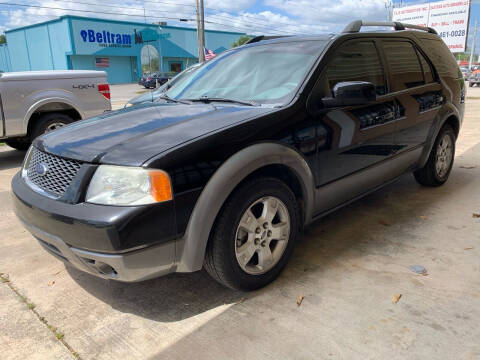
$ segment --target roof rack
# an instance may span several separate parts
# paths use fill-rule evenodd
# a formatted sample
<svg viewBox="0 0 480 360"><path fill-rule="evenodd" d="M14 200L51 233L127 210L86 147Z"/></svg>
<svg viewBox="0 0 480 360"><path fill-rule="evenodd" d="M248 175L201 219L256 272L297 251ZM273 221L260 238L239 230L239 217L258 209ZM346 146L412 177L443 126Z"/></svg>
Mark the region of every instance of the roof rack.
<svg viewBox="0 0 480 360"><path fill-rule="evenodd" d="M382 27L393 27L395 31L399 31L409 29L413 29L425 31L433 34L437 34L436 30L430 27L425 27L417 25L401 23L402 22L366 22L361 20L357 20L350 23L344 28L343 33L355 33L359 32L363 26Z"/></svg>
<svg viewBox="0 0 480 360"><path fill-rule="evenodd" d="M274 39L286 37L289 35L283 35L271 36L261 35L252 38L244 44L249 44L259 42L261 41Z"/></svg>

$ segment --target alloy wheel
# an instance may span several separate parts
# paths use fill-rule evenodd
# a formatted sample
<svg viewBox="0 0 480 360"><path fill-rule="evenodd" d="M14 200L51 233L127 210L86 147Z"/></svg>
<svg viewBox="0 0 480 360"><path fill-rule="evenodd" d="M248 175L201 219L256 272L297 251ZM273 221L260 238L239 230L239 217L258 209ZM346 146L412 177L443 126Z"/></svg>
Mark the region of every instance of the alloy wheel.
<svg viewBox="0 0 480 360"><path fill-rule="evenodd" d="M440 178L444 178L448 172L451 166L451 163L453 159L453 143L450 134L445 134L438 143L436 155L435 167L437 174Z"/></svg>
<svg viewBox="0 0 480 360"><path fill-rule="evenodd" d="M259 199L249 206L242 216L238 225L235 238L235 252L237 261L242 270L251 275L258 275L266 273L274 267L281 258L287 246L290 235L290 217L286 206L281 200L273 196L267 196Z"/></svg>

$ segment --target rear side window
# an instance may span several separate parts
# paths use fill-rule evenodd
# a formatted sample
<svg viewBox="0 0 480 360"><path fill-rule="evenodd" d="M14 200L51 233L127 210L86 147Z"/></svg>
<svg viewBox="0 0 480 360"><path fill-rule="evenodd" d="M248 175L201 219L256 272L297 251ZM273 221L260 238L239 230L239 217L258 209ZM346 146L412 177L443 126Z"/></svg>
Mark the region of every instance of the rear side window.
<svg viewBox="0 0 480 360"><path fill-rule="evenodd" d="M433 72L431 66L424 56L419 52L417 51L422 67L424 74L424 78L426 83L430 83L434 82L434 77Z"/></svg>
<svg viewBox="0 0 480 360"><path fill-rule="evenodd" d="M338 48L334 53L327 66L326 76L330 92L336 84L340 82L357 81L362 81L374 83L378 95L384 95L386 92L385 79L383 70L375 44L371 41L349 41Z"/></svg>
<svg viewBox="0 0 480 360"><path fill-rule="evenodd" d="M417 53L414 47L410 42L402 41L385 41L383 46L386 58L389 65L390 72L392 76L392 91L398 91L422 85L424 84L424 82L422 70Z"/></svg>
<svg viewBox="0 0 480 360"><path fill-rule="evenodd" d="M448 77L457 78L462 77L461 72L459 72L459 68L454 56L443 41L439 39L422 38L422 49L426 51L426 53L433 63L438 73L442 77Z"/></svg>

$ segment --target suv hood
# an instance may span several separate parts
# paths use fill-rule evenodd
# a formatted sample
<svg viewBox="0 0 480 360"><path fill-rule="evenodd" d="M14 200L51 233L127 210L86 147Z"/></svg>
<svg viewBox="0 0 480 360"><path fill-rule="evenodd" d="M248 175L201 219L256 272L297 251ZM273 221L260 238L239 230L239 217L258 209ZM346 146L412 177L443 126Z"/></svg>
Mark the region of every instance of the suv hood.
<svg viewBox="0 0 480 360"><path fill-rule="evenodd" d="M157 155L183 143L242 121L274 111L274 109L226 104L208 104L196 103L191 105L174 103L160 104L154 104L150 103L124 109L75 123L38 138L34 142L36 147L47 152L63 157L88 162L135 166L140 166L149 159Z"/></svg>

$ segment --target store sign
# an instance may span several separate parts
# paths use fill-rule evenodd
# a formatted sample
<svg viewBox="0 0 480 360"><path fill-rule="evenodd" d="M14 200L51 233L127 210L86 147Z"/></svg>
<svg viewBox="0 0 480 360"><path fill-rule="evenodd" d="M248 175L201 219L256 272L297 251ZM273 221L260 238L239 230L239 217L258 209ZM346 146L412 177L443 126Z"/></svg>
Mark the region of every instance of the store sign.
<svg viewBox="0 0 480 360"><path fill-rule="evenodd" d="M158 40L159 36L158 32L154 30L147 28L137 32L136 28L135 30L134 28L134 35L135 43L138 44L142 44L148 42L152 42Z"/></svg>
<svg viewBox="0 0 480 360"><path fill-rule="evenodd" d="M106 30L96 31L89 29L80 29L80 36L84 43L96 43L103 47L132 47L132 38L135 44L141 44L158 40L160 36L157 31L148 28L140 31L133 29L133 35L128 34L114 33ZM162 34L165 39L171 34Z"/></svg>
<svg viewBox="0 0 480 360"><path fill-rule="evenodd" d="M110 45L114 46L116 45L124 47L131 47L132 43L132 36L128 34L111 33L111 32L105 30L96 32L90 29L88 30L81 30L80 35L83 41L84 42L97 43L101 46L110 46Z"/></svg>
<svg viewBox="0 0 480 360"><path fill-rule="evenodd" d="M464 52L466 49L466 45L470 4L469 0L451 0L447 1L443 1L426 3L393 9L393 21L397 21L415 25L426 26L434 28L447 45L452 52Z"/></svg>
<svg viewBox="0 0 480 360"><path fill-rule="evenodd" d="M77 55L96 55L100 57L107 56L138 56L143 46L149 44L158 47L158 42L160 39L170 37L171 33L163 33L162 27L147 24L143 26L137 23L133 24L125 22L113 22L97 20L89 20L73 19L71 24L74 42L72 51Z"/></svg>

